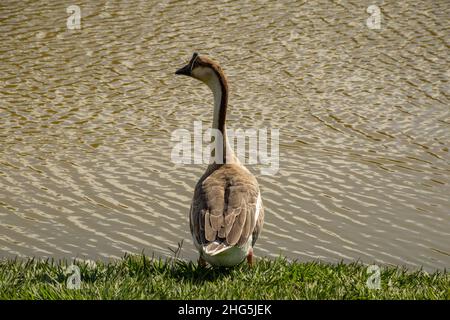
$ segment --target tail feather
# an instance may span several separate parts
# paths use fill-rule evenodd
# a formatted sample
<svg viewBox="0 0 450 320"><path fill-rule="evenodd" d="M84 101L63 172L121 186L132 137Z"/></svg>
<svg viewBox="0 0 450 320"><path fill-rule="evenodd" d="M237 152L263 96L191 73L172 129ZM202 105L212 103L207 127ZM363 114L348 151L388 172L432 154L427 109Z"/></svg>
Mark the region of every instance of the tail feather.
<svg viewBox="0 0 450 320"><path fill-rule="evenodd" d="M212 256L214 256L227 250L233 247L221 242L213 241L215 242L208 243L208 244L203 246L203 250L205 254Z"/></svg>

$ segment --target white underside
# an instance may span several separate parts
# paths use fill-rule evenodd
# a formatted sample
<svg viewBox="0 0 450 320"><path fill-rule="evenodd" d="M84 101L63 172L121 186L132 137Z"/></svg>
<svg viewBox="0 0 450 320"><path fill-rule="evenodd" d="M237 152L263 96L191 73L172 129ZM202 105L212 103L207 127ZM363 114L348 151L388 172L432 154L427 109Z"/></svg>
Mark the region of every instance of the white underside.
<svg viewBox="0 0 450 320"><path fill-rule="evenodd" d="M251 248L252 236L250 236L249 239L245 245L241 247L235 246L228 247L224 250L218 253L211 254L207 254L204 249L204 247L200 248L200 256L210 264L216 266L227 266L227 267L236 265L242 262L247 256Z"/></svg>

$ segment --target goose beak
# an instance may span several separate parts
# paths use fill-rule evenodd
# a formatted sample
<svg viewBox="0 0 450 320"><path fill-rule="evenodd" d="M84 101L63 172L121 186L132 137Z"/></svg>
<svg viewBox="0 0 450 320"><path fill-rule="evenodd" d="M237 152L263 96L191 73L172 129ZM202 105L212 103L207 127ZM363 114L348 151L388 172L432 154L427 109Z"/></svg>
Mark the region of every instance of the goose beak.
<svg viewBox="0 0 450 320"><path fill-rule="evenodd" d="M192 76L192 70L195 62L199 55L195 51L189 63L185 66L181 68L174 73L177 75L181 75Z"/></svg>
<svg viewBox="0 0 450 320"><path fill-rule="evenodd" d="M189 64L179 69L174 73L177 75L182 75L191 76L191 65Z"/></svg>

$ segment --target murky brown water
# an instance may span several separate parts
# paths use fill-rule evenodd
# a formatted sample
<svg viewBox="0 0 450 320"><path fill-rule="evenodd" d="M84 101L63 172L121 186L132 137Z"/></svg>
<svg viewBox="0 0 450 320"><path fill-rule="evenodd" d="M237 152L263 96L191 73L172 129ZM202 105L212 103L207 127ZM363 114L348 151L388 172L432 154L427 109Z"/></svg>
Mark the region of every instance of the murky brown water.
<svg viewBox="0 0 450 320"><path fill-rule="evenodd" d="M260 176L259 165L250 166L260 183L266 208L266 225L256 249L256 255L276 257L281 253L300 260L351 261L358 259L368 263L402 264L411 268L440 269L450 266L450 181L449 0L400 2L364 1L231 1L225 2L185 1L77 1L82 13L81 30L68 30L66 25L68 1L1 1L0 11L0 256L75 257L98 259L121 257L124 252L171 255L169 249L185 238L182 257L196 259L186 219L194 186L205 165L174 165L171 161L171 133L178 128L192 129L194 120L210 124L212 117L212 97L205 85L173 74L196 50L221 62L230 80L229 128L280 128L280 170L276 176ZM368 5L379 4L382 14L381 30L370 30L366 25Z"/></svg>

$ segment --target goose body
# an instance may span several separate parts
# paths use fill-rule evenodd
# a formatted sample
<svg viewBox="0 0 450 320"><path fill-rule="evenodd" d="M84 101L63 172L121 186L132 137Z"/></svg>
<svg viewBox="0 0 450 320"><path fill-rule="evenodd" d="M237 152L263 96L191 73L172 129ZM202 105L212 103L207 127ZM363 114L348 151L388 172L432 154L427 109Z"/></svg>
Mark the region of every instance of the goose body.
<svg viewBox="0 0 450 320"><path fill-rule="evenodd" d="M229 144L226 133L225 122L228 97L228 86L226 78L222 70L218 64L208 58L195 53L187 65L175 73L190 76L203 82L209 86L214 96L214 112L212 128L218 130L221 134L222 139L215 138L215 151L220 153L208 167L203 175L196 184L189 214L190 228L194 244L199 252L199 264L207 263L217 266L231 266L241 263L246 257L249 264L253 264L253 247L262 229L264 218L264 209L257 180L240 162L235 155Z"/></svg>

